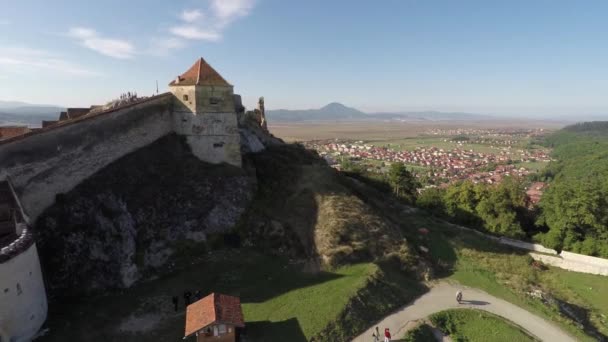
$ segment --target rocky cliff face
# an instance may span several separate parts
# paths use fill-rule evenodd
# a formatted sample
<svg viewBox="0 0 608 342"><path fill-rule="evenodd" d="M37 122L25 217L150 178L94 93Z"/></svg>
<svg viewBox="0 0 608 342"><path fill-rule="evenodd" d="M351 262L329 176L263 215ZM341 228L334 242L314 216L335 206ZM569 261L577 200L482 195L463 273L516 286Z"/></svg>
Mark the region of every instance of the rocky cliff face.
<svg viewBox="0 0 608 342"><path fill-rule="evenodd" d="M260 130L244 128L242 132L249 139L243 146L245 152L254 152L253 147L260 145L264 149L244 156L244 169L226 165L212 165L200 161L192 154L183 140L175 135L170 135L109 165L68 193L59 195L55 203L37 221L37 240L50 293L76 295L94 291L129 287L137 281L160 276L200 257L215 244L208 241L210 234L216 235L233 244L304 261L305 267L312 271L354 262L396 260L402 267L411 268L416 262L416 255L400 232L398 221L386 216L382 208L391 206L382 195L375 195L363 184L358 185L329 167L318 155L297 145L287 145Z"/></svg>
<svg viewBox="0 0 608 342"><path fill-rule="evenodd" d="M37 223L37 239L50 293L63 294L67 291L71 294L87 292L92 290L129 287L136 281L158 274L189 253L204 253L208 234L228 231L234 226L249 204L255 189L255 178L248 176L244 170L227 165L213 165L202 162L192 155L182 139L175 135L169 135L153 144L124 157L100 171L68 193L58 196L55 204L40 217Z"/></svg>

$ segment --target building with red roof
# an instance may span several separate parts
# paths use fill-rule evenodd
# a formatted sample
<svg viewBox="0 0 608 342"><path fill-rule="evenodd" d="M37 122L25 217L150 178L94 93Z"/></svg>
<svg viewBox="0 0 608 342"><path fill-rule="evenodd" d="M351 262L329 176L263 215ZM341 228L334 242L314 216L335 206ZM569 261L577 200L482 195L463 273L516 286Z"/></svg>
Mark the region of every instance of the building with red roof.
<svg viewBox="0 0 608 342"><path fill-rule="evenodd" d="M215 293L211 294L188 306L186 314L185 333L184 337L197 336L197 342L207 341L228 342L235 342L240 338L238 333L245 325L240 300L238 297Z"/></svg>

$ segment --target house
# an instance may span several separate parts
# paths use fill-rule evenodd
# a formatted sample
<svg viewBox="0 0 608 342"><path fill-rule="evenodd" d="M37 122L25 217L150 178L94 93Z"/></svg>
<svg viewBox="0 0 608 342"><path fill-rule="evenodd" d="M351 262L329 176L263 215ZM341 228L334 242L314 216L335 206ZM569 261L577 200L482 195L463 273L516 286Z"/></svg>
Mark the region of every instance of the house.
<svg viewBox="0 0 608 342"><path fill-rule="evenodd" d="M31 130L29 127L25 126L0 126L0 140L8 139L11 138L29 133Z"/></svg>
<svg viewBox="0 0 608 342"><path fill-rule="evenodd" d="M240 300L238 297L215 293L212 293L187 307L184 339L192 336L196 336L196 342L234 342L239 341L240 332L245 326Z"/></svg>

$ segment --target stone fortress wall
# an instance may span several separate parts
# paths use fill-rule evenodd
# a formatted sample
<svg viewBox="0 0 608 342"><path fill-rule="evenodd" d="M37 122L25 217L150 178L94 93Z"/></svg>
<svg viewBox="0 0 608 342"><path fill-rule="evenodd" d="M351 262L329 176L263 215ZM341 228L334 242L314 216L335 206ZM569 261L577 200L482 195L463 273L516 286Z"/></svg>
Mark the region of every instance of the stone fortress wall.
<svg viewBox="0 0 608 342"><path fill-rule="evenodd" d="M29 219L25 214L17 196L6 175L2 175L2 186L8 186L13 205L11 209L16 214L13 218L16 238L5 246L0 245L0 341L30 341L44 323L47 315L47 302L45 288L38 256L37 250L29 224Z"/></svg>
<svg viewBox="0 0 608 342"><path fill-rule="evenodd" d="M167 93L121 108L97 114L91 117L83 117L27 135L0 142L0 166L11 178L25 211L34 220L49 206L55 202L56 195L67 192L105 166L125 155L149 144L173 131L172 108L172 94Z"/></svg>

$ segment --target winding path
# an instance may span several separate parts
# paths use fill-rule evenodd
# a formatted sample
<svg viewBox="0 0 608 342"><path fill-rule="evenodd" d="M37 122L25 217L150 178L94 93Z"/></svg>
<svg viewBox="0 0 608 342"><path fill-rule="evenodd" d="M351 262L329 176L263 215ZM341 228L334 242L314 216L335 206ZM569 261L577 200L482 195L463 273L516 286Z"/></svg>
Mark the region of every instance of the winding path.
<svg viewBox="0 0 608 342"><path fill-rule="evenodd" d="M355 338L352 342L367 342L372 341L372 335L377 325L382 333L385 328L389 328L394 339L401 338L405 332L415 325L415 321L422 319L434 313L448 309L459 308L473 308L487 311L504 318L518 325L532 335L543 341L560 342L577 341L554 324L504 300L492 296L480 290L444 282L440 282L428 292L400 310L386 317L380 322L369 328L366 332ZM455 299L455 295L458 290L463 291L463 304L458 304Z"/></svg>

